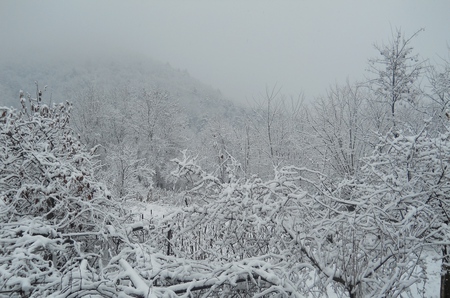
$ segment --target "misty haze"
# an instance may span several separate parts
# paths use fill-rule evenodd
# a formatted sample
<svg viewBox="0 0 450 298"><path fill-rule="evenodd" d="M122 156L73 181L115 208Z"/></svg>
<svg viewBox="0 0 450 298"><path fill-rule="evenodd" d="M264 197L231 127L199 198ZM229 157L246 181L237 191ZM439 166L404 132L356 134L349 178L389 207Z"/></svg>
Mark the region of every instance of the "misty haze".
<svg viewBox="0 0 450 298"><path fill-rule="evenodd" d="M386 1L369 2L343 1L107 1L5 0L0 2L0 297L359 297L450 297L450 18L450 2Z"/></svg>

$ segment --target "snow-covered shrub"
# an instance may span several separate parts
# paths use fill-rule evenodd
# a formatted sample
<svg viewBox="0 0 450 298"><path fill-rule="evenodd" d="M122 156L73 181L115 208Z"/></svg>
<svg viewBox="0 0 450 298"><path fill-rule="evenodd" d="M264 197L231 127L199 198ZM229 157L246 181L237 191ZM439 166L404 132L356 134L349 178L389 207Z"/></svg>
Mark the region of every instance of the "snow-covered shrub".
<svg viewBox="0 0 450 298"><path fill-rule="evenodd" d="M30 297L43 297L60 288L61 277L75 267L84 259L96 267L106 255L109 239L105 235L105 226L115 224L118 207L110 198L104 186L93 177L94 166L92 153L87 151L69 126L71 104L67 103L49 106L40 103L41 91L39 97L35 100L21 96L22 109L18 110L0 108L0 292L12 296L21 294Z"/></svg>
<svg viewBox="0 0 450 298"><path fill-rule="evenodd" d="M419 203L405 209L402 218L398 218L399 210L389 188L377 189L373 176L377 174L368 170L356 181L341 181L337 184L330 184L320 173L292 166L276 169L273 180L263 181L257 178L239 179L230 172L228 182L223 182L215 176L203 172L193 159L185 156L177 162L177 170L173 173L179 177L189 177L192 187L188 194L196 198L195 203L165 219L165 243L161 240L161 250L166 249L166 253L181 257L212 262L241 262L247 259L268 256L267 263L281 268L274 275L294 286L294 293L305 296L324 295L330 287L339 295L354 297L397 297L406 291L413 284L423 279L422 258L424 243L420 237L433 234L433 210L427 205ZM257 294L274 287L270 283L258 289L252 288L247 294ZM415 199L407 196L396 200ZM316 180L308 179L315 174Z"/></svg>

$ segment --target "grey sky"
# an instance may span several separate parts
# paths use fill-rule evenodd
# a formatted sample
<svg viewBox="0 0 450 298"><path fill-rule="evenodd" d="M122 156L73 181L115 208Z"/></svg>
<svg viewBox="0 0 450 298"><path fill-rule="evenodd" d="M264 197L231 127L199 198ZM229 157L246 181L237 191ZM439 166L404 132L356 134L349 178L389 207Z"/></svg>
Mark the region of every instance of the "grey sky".
<svg viewBox="0 0 450 298"><path fill-rule="evenodd" d="M437 55L447 57L447 46L450 42L450 1L396 1L351 1L347 0L319 1L140 1L33 1L1 0L0 5L0 59L9 59L19 54L33 58L35 53L47 52L55 56L92 55L128 51L133 54L145 55L162 62L169 62L173 67L188 70L191 75L220 90L228 97L237 100L244 100L263 92L266 85L278 84L286 94L297 95L303 91L308 98L324 93L331 84L344 82L348 76L351 80L363 78L368 58L377 55L372 44L389 40L392 29L399 27L409 36L421 28L426 28L413 43L418 53L427 58L437 59Z"/></svg>

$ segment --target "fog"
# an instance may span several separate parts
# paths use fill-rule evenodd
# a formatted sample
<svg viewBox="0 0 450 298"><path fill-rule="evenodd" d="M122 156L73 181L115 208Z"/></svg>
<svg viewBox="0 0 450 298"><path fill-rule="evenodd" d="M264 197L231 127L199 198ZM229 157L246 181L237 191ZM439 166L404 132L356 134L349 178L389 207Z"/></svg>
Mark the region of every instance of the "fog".
<svg viewBox="0 0 450 298"><path fill-rule="evenodd" d="M203 82L221 90L226 97L241 102L258 96L268 86L278 85L285 94L297 95L303 92L308 99L323 93L329 86L347 80L363 80L368 59L377 55L373 45L387 42L392 32L399 28L407 35L411 35L422 27L426 29L412 42L417 52L423 57L438 61L442 57L447 58L450 35L449 1L270 1L69 1L4 1L0 1L0 61L18 60L24 63L38 59L60 60L109 56L118 59L124 54L151 58L169 64L175 68L185 70Z"/></svg>

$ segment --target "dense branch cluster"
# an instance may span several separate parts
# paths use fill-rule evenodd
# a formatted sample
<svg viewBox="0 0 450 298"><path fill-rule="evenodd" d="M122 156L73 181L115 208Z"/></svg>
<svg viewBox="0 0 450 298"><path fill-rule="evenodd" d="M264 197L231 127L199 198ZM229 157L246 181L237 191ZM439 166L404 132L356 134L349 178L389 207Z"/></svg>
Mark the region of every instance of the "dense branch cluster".
<svg viewBox="0 0 450 298"><path fill-rule="evenodd" d="M92 154L87 152L69 127L70 104L63 104L50 107L22 99L23 106L21 110L2 109L0 121L0 188L1 207L0 218L0 264L0 284L2 293L21 293L27 296L45 296L60 287L60 279L84 258L91 260L102 257L99 248L106 249L105 244L108 240L102 237L104 227L117 221L115 217L120 208L108 198L108 194L104 186L93 178L93 163Z"/></svg>
<svg viewBox="0 0 450 298"><path fill-rule="evenodd" d="M332 285L340 293L346 292L352 297L370 296L375 297L397 297L412 284L420 281L424 273L423 253L434 239L444 236L447 229L431 203L422 200L433 192L431 187L427 194L416 191L412 193L403 188L393 192L390 181L379 181L379 171L383 170L382 156L367 161L364 179L343 181L337 188L331 189L319 182L326 178L313 171L318 179L311 180L303 175L310 170L288 166L277 170L274 179L264 182L260 180L234 180L221 184L208 175L200 173L190 159L177 160L179 172L190 172L200 174L193 191L202 203L190 206L167 220L173 234L169 244L174 255L212 261L235 261L268 254L273 254L274 265L283 266L283 278L295 287L295 292L304 295L323 292L327 285ZM414 160L422 167L432 166L435 158ZM411 143L405 146L428 146L416 140L407 138ZM406 151L402 150L399 157L393 157L400 162ZM305 191L305 183L316 191ZM281 264L277 263L280 258L287 262ZM449 154L449 146L442 153ZM437 180L434 186L440 188ZM382 150L389 150L386 145Z"/></svg>

